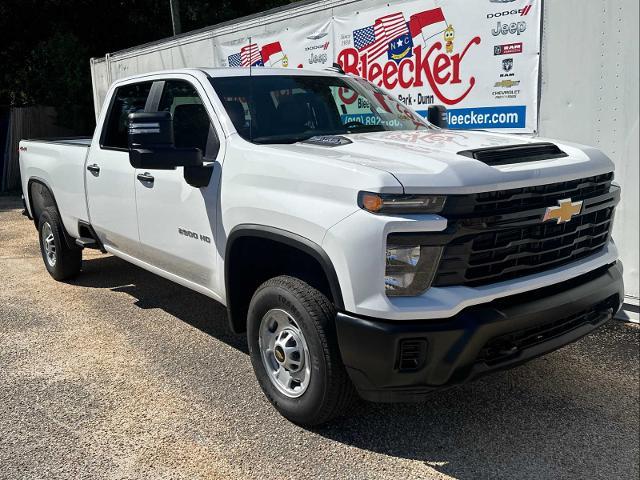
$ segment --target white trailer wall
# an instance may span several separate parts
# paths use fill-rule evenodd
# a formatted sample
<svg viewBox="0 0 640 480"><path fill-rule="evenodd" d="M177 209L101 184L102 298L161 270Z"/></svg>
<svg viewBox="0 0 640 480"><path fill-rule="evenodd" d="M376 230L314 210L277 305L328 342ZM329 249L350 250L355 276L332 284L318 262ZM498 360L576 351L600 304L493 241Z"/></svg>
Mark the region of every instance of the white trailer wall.
<svg viewBox="0 0 640 480"><path fill-rule="evenodd" d="M638 130L639 107L638 92L638 0L544 0L539 118L538 131L543 136L599 146L613 159L617 167L617 180L623 187L623 198L618 210L614 235L624 261L627 301L637 307L639 297L638 266L639 234L638 165L639 161ZM91 61L95 108L98 115L109 84L118 78L169 68L213 66L221 65L221 59L215 57L216 46L262 34L316 23L367 9L388 6L390 11L403 3L399 1L367 0L320 0L313 2L305 1L285 9L280 9L165 40L108 55ZM509 5L508 1L473 0L486 3L488 13ZM427 8L444 4L445 0L424 1Z"/></svg>
<svg viewBox="0 0 640 480"><path fill-rule="evenodd" d="M624 264L627 301L637 307L639 294L638 274L639 262L639 201L638 192L639 170L639 57L638 34L639 0L545 0L544 4L541 64L542 79L539 130L541 135L596 146L603 150L616 164L616 181L622 185L622 201L616 213L614 238L621 252Z"/></svg>

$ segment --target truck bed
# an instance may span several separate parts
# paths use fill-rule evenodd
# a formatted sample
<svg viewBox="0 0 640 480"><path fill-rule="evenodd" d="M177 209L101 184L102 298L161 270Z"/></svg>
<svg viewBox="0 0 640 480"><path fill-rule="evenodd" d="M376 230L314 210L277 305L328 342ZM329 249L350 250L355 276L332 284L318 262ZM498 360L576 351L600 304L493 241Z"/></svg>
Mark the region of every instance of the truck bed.
<svg viewBox="0 0 640 480"><path fill-rule="evenodd" d="M74 236L78 236L78 221L89 221L88 212L85 194L85 185L84 176L86 159L91 145L92 137L60 137L58 138L48 138L24 140L20 142L20 166L23 182L22 187L31 215L33 216L29 200L31 192L31 182L37 182L46 186L50 191L55 192L55 198L64 225L68 233Z"/></svg>

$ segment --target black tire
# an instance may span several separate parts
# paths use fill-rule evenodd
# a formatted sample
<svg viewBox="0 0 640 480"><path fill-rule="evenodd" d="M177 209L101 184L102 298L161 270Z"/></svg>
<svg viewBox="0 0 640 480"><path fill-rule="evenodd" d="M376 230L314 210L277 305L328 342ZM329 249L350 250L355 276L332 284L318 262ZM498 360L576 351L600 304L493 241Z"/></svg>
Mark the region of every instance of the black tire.
<svg viewBox="0 0 640 480"><path fill-rule="evenodd" d="M299 425L309 427L320 425L347 413L357 395L342 362L336 337L335 320L336 311L332 303L320 292L299 279L286 276L281 276L269 280L259 287L253 297L249 306L247 331L250 356L255 373L261 387L268 399L283 416ZM266 313L274 309L283 310L294 320L304 337L308 350L311 366L311 373L308 386L302 395L296 398L291 398L280 391L274 384L267 372L259 344L261 322Z"/></svg>
<svg viewBox="0 0 640 480"><path fill-rule="evenodd" d="M79 248L69 248L64 236L62 223L56 208L50 207L44 210L40 216L38 224L39 240L42 257L46 268L49 273L55 280L62 281L70 279L78 275L81 270L82 262L82 250ZM52 241L55 248L55 261L50 260L47 249L44 231L46 230L49 235L46 236Z"/></svg>

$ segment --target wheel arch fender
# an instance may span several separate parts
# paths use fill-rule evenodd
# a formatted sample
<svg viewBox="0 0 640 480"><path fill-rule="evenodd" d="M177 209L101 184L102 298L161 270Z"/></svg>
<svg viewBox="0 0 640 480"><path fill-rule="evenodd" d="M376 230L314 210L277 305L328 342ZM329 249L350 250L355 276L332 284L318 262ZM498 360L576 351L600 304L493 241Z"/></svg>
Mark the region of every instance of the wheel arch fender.
<svg viewBox="0 0 640 480"><path fill-rule="evenodd" d="M38 177L30 177L27 183L27 190L23 193L28 204L36 228L38 228L39 217L43 210L48 207L54 207L60 216L60 211L53 190L47 181ZM69 248L75 248L75 241L67 232L63 222L61 220L61 224L66 243ZM39 185L42 189L35 195L33 189L34 185Z"/></svg>
<svg viewBox="0 0 640 480"><path fill-rule="evenodd" d="M344 305L342 292L337 274L331 259L321 246L303 236L275 227L253 224L242 224L233 228L227 239L225 250L224 275L228 317L231 329L237 333L244 332L246 327L246 318L242 314L243 308L238 308L236 293L239 287L234 284L234 248L244 239L254 239L267 241L297 252L312 259L319 265L328 285L328 293L337 310L344 310Z"/></svg>

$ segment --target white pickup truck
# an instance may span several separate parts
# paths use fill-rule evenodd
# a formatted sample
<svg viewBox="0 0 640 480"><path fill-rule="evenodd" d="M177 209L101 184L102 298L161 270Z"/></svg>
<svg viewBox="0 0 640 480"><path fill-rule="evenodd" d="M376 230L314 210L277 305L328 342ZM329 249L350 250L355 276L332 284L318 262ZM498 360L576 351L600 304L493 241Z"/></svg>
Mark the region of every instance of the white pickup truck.
<svg viewBox="0 0 640 480"><path fill-rule="evenodd" d="M431 107L428 121L370 82L341 73L260 69L186 69L149 74L118 81L110 88L93 139L22 140L20 162L26 213L37 224L45 267L56 280L66 280L81 272L83 248L98 248L225 304L232 330L247 333L252 364L265 395L284 416L301 425L318 425L346 412L356 393L370 401L412 401L425 399L429 392L465 382L488 372L513 366L572 342L605 323L619 309L623 295L622 269L610 232L621 189L613 182L613 163L595 148L494 133L448 130L442 107Z"/></svg>

